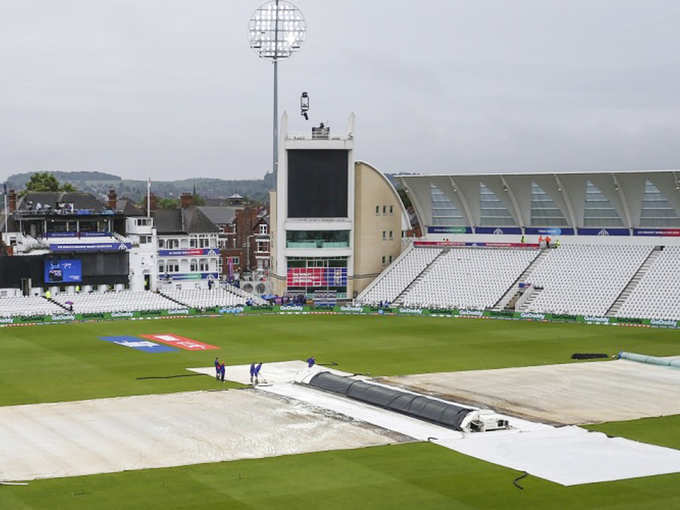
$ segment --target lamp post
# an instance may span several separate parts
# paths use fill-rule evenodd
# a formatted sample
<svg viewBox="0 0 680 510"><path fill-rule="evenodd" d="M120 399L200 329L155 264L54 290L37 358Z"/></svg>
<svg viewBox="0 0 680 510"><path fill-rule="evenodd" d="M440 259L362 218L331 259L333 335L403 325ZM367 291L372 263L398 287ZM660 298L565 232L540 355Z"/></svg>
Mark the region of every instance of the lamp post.
<svg viewBox="0 0 680 510"><path fill-rule="evenodd" d="M290 2L283 0L270 0L257 8L249 21L249 46L256 51L260 58L270 59L274 65L273 116L273 163L272 167L275 183L278 169L278 60L288 58L303 45L306 33L306 23L300 10Z"/></svg>

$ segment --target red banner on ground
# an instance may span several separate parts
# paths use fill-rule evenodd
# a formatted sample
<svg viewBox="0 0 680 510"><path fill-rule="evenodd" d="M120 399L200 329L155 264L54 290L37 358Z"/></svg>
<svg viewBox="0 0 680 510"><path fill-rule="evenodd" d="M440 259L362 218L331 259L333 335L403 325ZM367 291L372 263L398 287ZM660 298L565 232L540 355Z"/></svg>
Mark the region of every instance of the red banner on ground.
<svg viewBox="0 0 680 510"><path fill-rule="evenodd" d="M179 348L184 350L195 351L199 351L219 349L219 347L173 334L156 334L152 335L139 335L139 336Z"/></svg>

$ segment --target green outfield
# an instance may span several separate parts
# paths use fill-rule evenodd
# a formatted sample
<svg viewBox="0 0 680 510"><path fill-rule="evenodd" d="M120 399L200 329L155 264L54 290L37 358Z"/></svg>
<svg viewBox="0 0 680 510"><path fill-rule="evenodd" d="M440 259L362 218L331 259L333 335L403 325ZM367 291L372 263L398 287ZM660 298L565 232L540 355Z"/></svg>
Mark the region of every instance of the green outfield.
<svg viewBox="0 0 680 510"><path fill-rule="evenodd" d="M401 445L199 465L168 469L144 470L93 476L34 481L28 487L0 487L0 508L16 510L29 509L109 509L136 508L148 510L199 509L299 509L311 507L322 509L509 509L606 509L631 510L659 508L680 508L680 474L667 475L605 483L565 487L533 477L523 478L517 482L523 489L514 486L513 482L521 473L454 452L428 443Z"/></svg>
<svg viewBox="0 0 680 510"><path fill-rule="evenodd" d="M493 368L569 362L573 352L604 352L610 354L623 350L658 355L680 354L680 330L537 323L517 321L408 317L316 316L261 316L107 322L0 329L0 405L10 405L226 387L210 378L190 375L186 367L210 366L216 354L230 365L261 361L267 362L316 357L319 362L336 362L344 371L386 375ZM578 486L568 488L533 477L521 479L522 491L512 484L521 473L469 457L435 445L419 443L301 455L79 477L34 481L25 487L0 486L0 509L39 509L142 508L146 509L235 508L299 509L308 506L323 508L529 508L606 508L611 509L680 508L680 474ZM595 430L680 449L680 416L592 426ZM172 333L221 347L217 351L148 353L99 340L100 336L129 336Z"/></svg>
<svg viewBox="0 0 680 510"><path fill-rule="evenodd" d="M0 329L0 405L9 405L215 388L222 386L204 377L164 377L188 374L186 367L211 366L216 355L233 364L304 359L314 354L319 362L335 362L344 371L386 375L495 368L569 362L573 352L603 352L612 354L623 350L658 355L680 354L680 330L538 323L521 321L408 317L314 315L310 316L260 316L101 322ZM160 333L172 333L218 346L219 350L202 352L182 351L163 353L145 353L99 340L101 336L131 336Z"/></svg>

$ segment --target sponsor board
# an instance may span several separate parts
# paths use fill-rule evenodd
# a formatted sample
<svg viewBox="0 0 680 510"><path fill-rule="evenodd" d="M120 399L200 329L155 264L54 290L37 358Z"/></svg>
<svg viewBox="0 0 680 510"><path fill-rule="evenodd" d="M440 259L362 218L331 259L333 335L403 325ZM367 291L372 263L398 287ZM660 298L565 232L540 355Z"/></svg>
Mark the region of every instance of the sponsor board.
<svg viewBox="0 0 680 510"><path fill-rule="evenodd" d="M216 256L219 254L217 249L204 248L200 249L199 248L195 249L184 249L158 250L158 256L199 256L201 255Z"/></svg>
<svg viewBox="0 0 680 510"><path fill-rule="evenodd" d="M189 314L189 309L185 308L180 308L182 309L171 309L167 311L168 316L169 315L184 315Z"/></svg>
<svg viewBox="0 0 680 510"><path fill-rule="evenodd" d="M609 318L607 317L587 316L584 316L584 321L588 323L603 324L608 324L609 322Z"/></svg>
<svg viewBox="0 0 680 510"><path fill-rule="evenodd" d="M677 323L675 320L668 320L654 319L650 321L650 324L654 326L671 327L676 327Z"/></svg>
<svg viewBox="0 0 680 510"><path fill-rule="evenodd" d="M53 315L49 318L53 321L72 321L76 319L77 318L73 315L69 315L63 314L65 315Z"/></svg>
<svg viewBox="0 0 680 510"><path fill-rule="evenodd" d="M110 317L117 318L129 318L134 316L134 312L112 312Z"/></svg>
<svg viewBox="0 0 680 510"><path fill-rule="evenodd" d="M13 323L13 318L9 317L0 317L0 323L6 324Z"/></svg>
<svg viewBox="0 0 680 510"><path fill-rule="evenodd" d="M459 234L467 234L472 233L472 227L456 226L427 226L427 233L436 233Z"/></svg>
<svg viewBox="0 0 680 510"><path fill-rule="evenodd" d="M552 320L565 321L575 321L577 320L577 316L568 314L552 314L551 317Z"/></svg>
<svg viewBox="0 0 680 510"><path fill-rule="evenodd" d="M398 312L404 314L417 314L419 315L423 313L422 309L406 308L400 308L399 307Z"/></svg>
<svg viewBox="0 0 680 510"><path fill-rule="evenodd" d="M237 314L245 312L243 307L225 307L217 310L219 314Z"/></svg>
<svg viewBox="0 0 680 510"><path fill-rule="evenodd" d="M566 228L544 227L525 227L525 234L530 235L547 235L551 236L570 235L574 235L574 228Z"/></svg>
<svg viewBox="0 0 680 510"><path fill-rule="evenodd" d="M85 244L50 244L49 247L50 251L55 252L95 252L104 251L108 252L125 251L129 250L132 246L132 243L89 243Z"/></svg>
<svg viewBox="0 0 680 510"><path fill-rule="evenodd" d="M114 336L112 337L100 337L101 340L109 342L126 347L145 352L155 353L164 352L177 351L176 348L165 345L161 345L157 343L146 340L142 340L136 337L120 336Z"/></svg>
<svg viewBox="0 0 680 510"><path fill-rule="evenodd" d="M283 305L279 307L280 312L281 311L304 311L304 307L301 305Z"/></svg>
<svg viewBox="0 0 680 510"><path fill-rule="evenodd" d="M647 236L670 237L680 237L680 229L664 228L655 229L645 228L634 228L634 236Z"/></svg>
<svg viewBox="0 0 680 510"><path fill-rule="evenodd" d="M199 351L219 349L219 347L173 334L154 334L150 335L140 335L141 337L159 342L185 350L194 351Z"/></svg>
<svg viewBox="0 0 680 510"><path fill-rule="evenodd" d="M521 235L523 230L519 227L481 227L477 226L479 227L475 227L475 234L483 234L506 235Z"/></svg>
<svg viewBox="0 0 680 510"><path fill-rule="evenodd" d="M630 236L630 230L625 228L577 228L577 235L594 236Z"/></svg>
<svg viewBox="0 0 680 510"><path fill-rule="evenodd" d="M358 306L341 306L340 308L339 306L339 311L343 312L358 313L359 313L363 312L363 308Z"/></svg>
<svg viewBox="0 0 680 510"><path fill-rule="evenodd" d="M483 311L479 310L459 310L458 312L458 316L463 317L482 317L483 315Z"/></svg>
<svg viewBox="0 0 680 510"><path fill-rule="evenodd" d="M525 312L521 313L520 318L524 319L537 320L545 320L546 317L545 314L539 313L528 312Z"/></svg>

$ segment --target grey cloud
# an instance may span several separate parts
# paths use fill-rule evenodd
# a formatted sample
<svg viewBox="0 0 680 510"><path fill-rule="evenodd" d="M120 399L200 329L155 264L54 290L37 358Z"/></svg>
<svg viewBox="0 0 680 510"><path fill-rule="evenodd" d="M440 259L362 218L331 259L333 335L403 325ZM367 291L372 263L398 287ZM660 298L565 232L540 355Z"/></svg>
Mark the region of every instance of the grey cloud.
<svg viewBox="0 0 680 510"><path fill-rule="evenodd" d="M292 131L310 127L297 114L299 92L308 90L312 99L312 119L343 129L349 111L357 114L357 155L388 171L477 171L507 169L558 170L678 167L677 141L680 130L680 66L679 41L680 4L673 1L479 1L430 0L426 2L348 0L338 3L315 0L298 0L311 28L304 49L280 67L280 104L290 112ZM247 21L259 1L101 0L6 0L0 4L0 118L0 181L12 172L41 169L106 170L128 177L176 178L192 175L215 177L259 177L269 168L271 155L271 64L258 60L247 44Z"/></svg>

